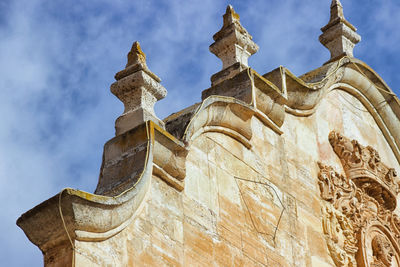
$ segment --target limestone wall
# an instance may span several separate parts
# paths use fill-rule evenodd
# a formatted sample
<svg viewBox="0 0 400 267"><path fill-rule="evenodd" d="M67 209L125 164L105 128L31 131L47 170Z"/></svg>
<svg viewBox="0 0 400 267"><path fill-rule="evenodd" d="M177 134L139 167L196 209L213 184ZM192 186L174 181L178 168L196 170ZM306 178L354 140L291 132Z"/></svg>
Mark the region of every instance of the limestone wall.
<svg viewBox="0 0 400 267"><path fill-rule="evenodd" d="M345 92L334 90L322 101L314 114L308 117L297 117L287 114L283 128L284 133L280 136L267 127L254 116L251 121L253 132L250 150L232 138L220 133L204 133L191 143L186 165L185 188L181 193L154 175L151 188L144 206L132 223L120 233L105 241L99 242L76 242L76 266L319 266L335 266L326 243L323 230L321 209L323 205L318 184L319 161L332 166L344 175L341 163L328 141L329 132L335 130L366 146L371 144L380 154L383 163L398 170L400 166L380 130L371 116L357 99Z"/></svg>

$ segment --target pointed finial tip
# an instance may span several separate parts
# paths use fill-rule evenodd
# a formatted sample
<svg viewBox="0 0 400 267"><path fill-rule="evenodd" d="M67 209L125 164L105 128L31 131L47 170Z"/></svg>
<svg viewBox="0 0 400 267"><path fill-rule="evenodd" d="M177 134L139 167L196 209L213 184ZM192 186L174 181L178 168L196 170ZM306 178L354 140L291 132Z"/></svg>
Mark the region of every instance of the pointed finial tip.
<svg viewBox="0 0 400 267"><path fill-rule="evenodd" d="M137 41L136 40L133 44L131 49L129 53L128 54L128 62L126 66L127 67L136 63L140 63L145 64L146 60L146 56L142 50L139 42Z"/></svg>
<svg viewBox="0 0 400 267"><path fill-rule="evenodd" d="M224 24L225 26L231 24L229 23L233 23L235 21L239 21L240 17L239 14L236 13L232 5L228 5L226 9L226 12L224 16L223 15L224 20Z"/></svg>
<svg viewBox="0 0 400 267"><path fill-rule="evenodd" d="M141 49L139 41L135 41L132 46L132 50L133 48L137 49Z"/></svg>
<svg viewBox="0 0 400 267"><path fill-rule="evenodd" d="M132 46L131 51L132 52L141 56L144 57L145 60L146 56L142 50L139 42L137 41L135 41Z"/></svg>
<svg viewBox="0 0 400 267"><path fill-rule="evenodd" d="M232 5L230 4L229 4L226 9L226 13L231 12L233 11L234 13L234 10Z"/></svg>
<svg viewBox="0 0 400 267"><path fill-rule="evenodd" d="M333 7L337 5L342 7L342 5L340 1L341 0L332 0L331 7Z"/></svg>

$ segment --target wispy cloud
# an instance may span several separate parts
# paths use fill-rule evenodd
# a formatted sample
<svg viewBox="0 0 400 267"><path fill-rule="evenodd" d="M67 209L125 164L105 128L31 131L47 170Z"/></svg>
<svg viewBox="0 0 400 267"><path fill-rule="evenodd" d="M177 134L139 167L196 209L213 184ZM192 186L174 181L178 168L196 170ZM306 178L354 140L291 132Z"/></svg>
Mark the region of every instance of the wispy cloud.
<svg viewBox="0 0 400 267"><path fill-rule="evenodd" d="M229 1L140 0L136 1L66 1L16 0L0 2L0 193L0 200L3 204L0 222L3 232L0 242L0 261L7 266L41 265L42 257L38 249L30 243L14 222L19 215L67 186L91 191L95 188L99 171L103 144L114 135L114 120L122 113L123 105L108 91L115 73L124 67L127 54L133 41L138 40L147 56L149 68L163 79L162 84L168 89L168 96L156 105L157 114L162 118L200 100L201 91L210 86L209 76L221 69L221 62L207 50L212 41L212 35L222 27L222 16ZM235 0L231 2L241 17L242 24L249 30L260 47L260 51L250 58L250 66L263 74L282 64L299 75L319 66L328 59L329 53L318 41L319 29L328 22L330 1L303 0L271 1L258 0L244 1ZM358 29L364 40L355 48L355 55L375 68L398 93L400 78L396 72L399 59L399 47L400 35L398 31L400 4L393 0L343 1L345 15Z"/></svg>

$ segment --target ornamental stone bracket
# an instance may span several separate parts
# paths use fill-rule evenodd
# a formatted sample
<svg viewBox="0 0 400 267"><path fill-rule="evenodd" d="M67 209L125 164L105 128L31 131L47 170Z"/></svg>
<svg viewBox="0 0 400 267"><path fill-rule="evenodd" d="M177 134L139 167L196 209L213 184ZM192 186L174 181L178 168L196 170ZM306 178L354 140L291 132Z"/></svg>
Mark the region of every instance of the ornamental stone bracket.
<svg viewBox="0 0 400 267"><path fill-rule="evenodd" d="M318 177L321 198L325 200L322 210L323 217L322 221L326 242L331 256L336 266L388 267L393 266L400 266L400 218L393 212L396 207L396 198L399 192L399 183L395 170L386 166L381 162L378 152L370 146L364 147L355 140L350 140L336 132L330 132L329 140L335 152L341 160L346 175L342 175L336 172L333 167L318 163L320 170Z"/></svg>

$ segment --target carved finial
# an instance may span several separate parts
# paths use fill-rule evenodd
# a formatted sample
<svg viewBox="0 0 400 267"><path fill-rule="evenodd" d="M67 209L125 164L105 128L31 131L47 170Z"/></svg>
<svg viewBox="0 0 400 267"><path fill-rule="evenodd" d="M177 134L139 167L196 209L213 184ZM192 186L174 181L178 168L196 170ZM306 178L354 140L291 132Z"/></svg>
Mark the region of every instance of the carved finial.
<svg viewBox="0 0 400 267"><path fill-rule="evenodd" d="M349 22L344 18L343 10L343 6L339 0L332 0L331 7L330 16L330 20L328 24L321 29L322 33L319 38L320 42L326 47L328 48L331 54L331 58L328 62L334 61L341 58L345 56L353 57L353 52L354 46L362 39L356 32L357 29Z"/></svg>
<svg viewBox="0 0 400 267"><path fill-rule="evenodd" d="M127 61L126 68L132 65L137 64L146 65L146 56L142 50L138 41L135 41L132 46L131 50L128 54L127 57Z"/></svg>
<svg viewBox="0 0 400 267"><path fill-rule="evenodd" d="M236 13L231 5L228 5L226 12L223 16L223 26L220 31L216 33L213 37L215 41L210 47L210 51L223 61L223 70L229 67L238 62L244 67L248 67L248 58L258 50L258 46L252 41L252 36L248 33L246 29L242 27L239 20L240 16Z"/></svg>
<svg viewBox="0 0 400 267"><path fill-rule="evenodd" d="M115 76L116 82L111 85L111 92L123 102L125 108L123 114L116 120L115 127L117 136L149 120L151 120L164 128L164 123L155 115L154 108L155 103L166 96L167 92L165 88L160 83L161 80L153 73L148 68L146 62L146 57L141 48L138 42L134 42L130 51L127 56L128 60L125 69L119 72Z"/></svg>

